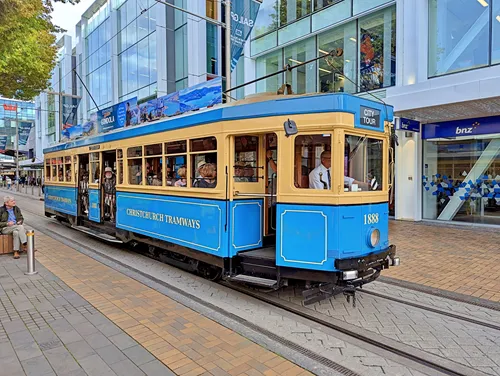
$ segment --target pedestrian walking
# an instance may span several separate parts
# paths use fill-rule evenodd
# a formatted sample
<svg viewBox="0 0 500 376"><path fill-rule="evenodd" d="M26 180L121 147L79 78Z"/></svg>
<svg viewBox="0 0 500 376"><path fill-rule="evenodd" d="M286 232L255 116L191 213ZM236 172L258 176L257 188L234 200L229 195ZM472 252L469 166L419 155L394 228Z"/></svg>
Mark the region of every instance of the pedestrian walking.
<svg viewBox="0 0 500 376"><path fill-rule="evenodd" d="M11 188L11 184L12 182L9 176L8 178L7 176L6 181L7 185L7 189L10 190Z"/></svg>
<svg viewBox="0 0 500 376"><path fill-rule="evenodd" d="M4 196L4 204L0 209L0 225L1 233L5 235L13 234L13 241L14 259L19 259L19 251L26 251L27 241L26 231L23 225L24 220L20 208L16 207L16 202L14 198L10 196ZM22 244L22 250L20 248Z"/></svg>

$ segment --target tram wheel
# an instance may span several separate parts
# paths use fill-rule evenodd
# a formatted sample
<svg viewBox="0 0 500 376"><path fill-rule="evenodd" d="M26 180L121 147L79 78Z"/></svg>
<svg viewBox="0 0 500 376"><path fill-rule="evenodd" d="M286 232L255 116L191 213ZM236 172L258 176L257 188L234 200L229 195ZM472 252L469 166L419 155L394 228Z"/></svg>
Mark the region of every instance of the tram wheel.
<svg viewBox="0 0 500 376"><path fill-rule="evenodd" d="M198 275L199 275L208 280L213 281L217 281L221 279L222 273L222 269L218 267L201 262L198 263L197 271Z"/></svg>

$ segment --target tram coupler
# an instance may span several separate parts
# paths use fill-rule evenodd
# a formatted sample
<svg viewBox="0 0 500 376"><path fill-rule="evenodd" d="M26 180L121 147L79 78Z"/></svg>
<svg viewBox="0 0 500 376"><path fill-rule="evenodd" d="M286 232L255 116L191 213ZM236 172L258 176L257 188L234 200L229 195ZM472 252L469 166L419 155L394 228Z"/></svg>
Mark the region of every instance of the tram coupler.
<svg viewBox="0 0 500 376"><path fill-rule="evenodd" d="M310 305L329 298L338 295L343 294L346 298L348 303L350 303L350 298L353 297L353 307L357 306L356 305L356 287L353 285L340 286L330 283L324 284L317 287L302 291L304 301L303 302L305 306Z"/></svg>

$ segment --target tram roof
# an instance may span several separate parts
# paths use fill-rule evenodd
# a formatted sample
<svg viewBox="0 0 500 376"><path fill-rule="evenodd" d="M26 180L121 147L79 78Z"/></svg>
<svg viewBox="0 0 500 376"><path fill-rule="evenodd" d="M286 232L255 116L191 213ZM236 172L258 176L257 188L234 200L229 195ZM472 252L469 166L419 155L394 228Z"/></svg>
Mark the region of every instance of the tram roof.
<svg viewBox="0 0 500 376"><path fill-rule="evenodd" d="M172 130L222 121L239 120L250 118L293 115L332 112L345 112L354 114L356 127L371 130L384 131L384 121L393 121L393 106L344 93L330 93L328 94L321 94L294 96L266 96L256 97L208 109L193 112L133 127L118 129L110 132L63 143L44 149L44 153L48 153L86 146L136 137ZM378 110L380 114L380 128L362 125L360 121L362 107Z"/></svg>

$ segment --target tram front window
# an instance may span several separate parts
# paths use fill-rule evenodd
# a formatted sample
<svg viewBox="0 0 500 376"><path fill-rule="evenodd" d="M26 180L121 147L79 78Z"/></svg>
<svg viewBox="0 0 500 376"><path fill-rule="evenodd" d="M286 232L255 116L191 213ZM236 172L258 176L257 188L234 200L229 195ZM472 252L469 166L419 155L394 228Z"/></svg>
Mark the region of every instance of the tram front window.
<svg viewBox="0 0 500 376"><path fill-rule="evenodd" d="M235 149L234 172L234 182L257 182L258 142L259 138L255 136L239 136L235 138Z"/></svg>
<svg viewBox="0 0 500 376"><path fill-rule="evenodd" d="M360 136L346 135L345 140L344 169L344 192L370 191L380 191L383 187L383 141Z"/></svg>
<svg viewBox="0 0 500 376"><path fill-rule="evenodd" d="M295 156L294 183L295 187L300 188L323 189L331 189L331 178L333 175L333 171L331 171L331 134L319 134L317 135L303 135L295 137Z"/></svg>

